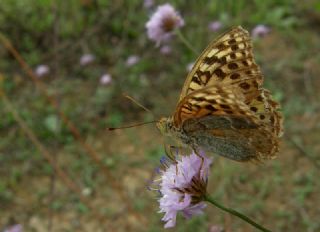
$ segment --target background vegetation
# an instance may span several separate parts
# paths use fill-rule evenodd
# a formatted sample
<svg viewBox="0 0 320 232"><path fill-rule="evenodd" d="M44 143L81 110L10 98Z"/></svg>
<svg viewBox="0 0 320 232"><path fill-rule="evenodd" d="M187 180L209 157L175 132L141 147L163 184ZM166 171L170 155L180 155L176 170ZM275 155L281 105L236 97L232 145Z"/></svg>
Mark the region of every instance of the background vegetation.
<svg viewBox="0 0 320 232"><path fill-rule="evenodd" d="M142 103L158 116L167 116L172 113L187 73L187 66L197 57L176 38L171 42L171 53L164 55L146 35L145 24L153 10L165 1L155 1L151 8L144 7L143 1L74 0L66 1L42 0L2 0L0 4L1 57L0 62L1 99L0 107L0 230L10 224L21 224L25 231L163 231L163 226L158 209L155 193L147 191L146 187L163 153L163 139L153 125L111 132L105 128L152 120L152 116L123 97L124 92ZM255 56L265 75L265 86L272 90L274 97L281 102L285 119L285 132L279 157L262 165L239 163L217 157L213 166L209 189L210 193L221 202L246 214L273 231L320 231L320 185L318 180L320 167L320 107L319 102L320 74L320 3L315 0L300 1L292 0L184 1L170 1L186 20L182 32L199 52L220 33L235 25L241 25L249 31L259 24L266 24L272 29L268 36L254 40ZM175 231L208 231L212 225L220 225L227 231L254 231L250 226L208 205L205 215L186 221L179 217ZM31 73L40 63L50 67L50 71L46 76L38 77ZM95 55L95 60L87 65L80 65L80 56L90 53ZM223 26L221 30L213 32L208 29L208 23L219 20ZM105 73L112 75L112 83L102 84L100 78ZM136 64L129 65L127 58L134 55L140 58Z"/></svg>

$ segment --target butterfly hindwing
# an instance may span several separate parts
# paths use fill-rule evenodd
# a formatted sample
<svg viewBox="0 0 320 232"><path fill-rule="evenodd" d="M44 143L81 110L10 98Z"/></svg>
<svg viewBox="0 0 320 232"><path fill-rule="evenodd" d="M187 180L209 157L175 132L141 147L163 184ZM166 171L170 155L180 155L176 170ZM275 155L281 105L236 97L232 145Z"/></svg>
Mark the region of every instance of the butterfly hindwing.
<svg viewBox="0 0 320 232"><path fill-rule="evenodd" d="M248 118L242 117L207 116L205 120L202 118L198 120L192 120L192 119L185 121L184 126L185 132L190 139L193 140L197 147L201 147L203 149L228 158L239 161L260 160L273 158L278 150L278 140L271 136L270 135L269 131L262 127L262 128L253 123Z"/></svg>
<svg viewBox="0 0 320 232"><path fill-rule="evenodd" d="M259 94L255 97L248 100L246 102L250 110L260 122L260 124L264 125L266 127L277 137L281 137L283 133L283 119L281 113L279 112L280 106L276 101L272 100L270 92L268 90L261 88L263 89L259 89Z"/></svg>
<svg viewBox="0 0 320 232"><path fill-rule="evenodd" d="M196 141L196 146L229 158L240 161L268 159L273 158L278 149L278 133L274 130L282 124L275 125L271 118L279 118L275 114L276 111L275 102L268 98L268 91L261 89L257 98L246 104L245 99L241 93L234 92L234 88L219 86L212 86L194 92L183 99L180 103L174 116L174 122L176 126L182 128L185 134L194 141Z"/></svg>

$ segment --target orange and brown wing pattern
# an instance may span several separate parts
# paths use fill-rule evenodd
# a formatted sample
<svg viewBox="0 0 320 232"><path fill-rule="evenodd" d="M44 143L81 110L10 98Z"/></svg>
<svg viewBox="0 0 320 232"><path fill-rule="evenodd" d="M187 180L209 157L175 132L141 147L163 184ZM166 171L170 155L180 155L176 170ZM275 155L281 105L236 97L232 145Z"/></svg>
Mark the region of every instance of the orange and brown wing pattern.
<svg viewBox="0 0 320 232"><path fill-rule="evenodd" d="M280 106L277 102L272 99L271 94L268 90L264 89L260 89L259 91L259 95L253 98L247 100L246 103L248 106L251 112L259 119L260 123L270 130L276 137L281 137L283 133L283 119L282 115L279 110L280 110Z"/></svg>
<svg viewBox="0 0 320 232"><path fill-rule="evenodd" d="M207 150L212 151L218 154L238 161L259 160L270 159L274 158L276 153L279 149L279 138L282 134L282 116L278 111L279 105L271 99L270 93L266 90L260 89L256 98L252 98L249 102L245 102L243 95L235 92L233 88L221 86L214 86L195 91L190 94L181 101L173 118L175 126L183 129L187 135L194 138L199 146Z"/></svg>
<svg viewBox="0 0 320 232"><path fill-rule="evenodd" d="M180 100L191 93L207 86L217 85L231 85L238 89L246 95L246 98L252 96L256 96L256 91L261 84L262 84L263 78L259 69L254 60L252 52L252 43L248 32L239 26L232 29L228 32L224 34L210 44L204 51L197 60L193 68L189 74L185 82L180 96Z"/></svg>
<svg viewBox="0 0 320 232"><path fill-rule="evenodd" d="M233 89L220 86L210 86L203 89L194 92L190 94L181 101L178 106L174 115L174 125L179 128L185 120L192 118L199 118L210 115L214 115L237 116L237 115L250 117L255 120L254 114L250 111L248 107L243 101L243 96L240 94L235 95Z"/></svg>

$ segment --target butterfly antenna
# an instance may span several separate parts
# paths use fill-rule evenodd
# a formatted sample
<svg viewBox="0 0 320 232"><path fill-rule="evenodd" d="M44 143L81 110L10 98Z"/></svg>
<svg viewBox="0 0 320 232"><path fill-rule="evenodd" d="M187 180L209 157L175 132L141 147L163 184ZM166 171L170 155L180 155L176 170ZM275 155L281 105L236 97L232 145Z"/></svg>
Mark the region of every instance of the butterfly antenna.
<svg viewBox="0 0 320 232"><path fill-rule="evenodd" d="M137 105L149 113L155 118L155 115L148 109L136 100L130 96L125 94L123 94L123 96L130 100Z"/></svg>
<svg viewBox="0 0 320 232"><path fill-rule="evenodd" d="M155 123L159 121L151 121L149 122L145 122L131 125L127 126L119 127L114 127L106 128L110 131L111 131L119 129L125 129L139 126L147 124Z"/></svg>

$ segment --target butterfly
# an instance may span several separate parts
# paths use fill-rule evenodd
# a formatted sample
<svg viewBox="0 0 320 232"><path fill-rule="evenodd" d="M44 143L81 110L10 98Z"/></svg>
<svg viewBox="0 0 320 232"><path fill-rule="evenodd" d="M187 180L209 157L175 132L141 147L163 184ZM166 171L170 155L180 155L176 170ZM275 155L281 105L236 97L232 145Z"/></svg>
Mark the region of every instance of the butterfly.
<svg viewBox="0 0 320 232"><path fill-rule="evenodd" d="M184 84L173 116L161 118L157 123L157 127L163 135L171 137L178 141L182 146L191 148L195 151L203 150L237 161L259 161L275 158L279 148L279 139L283 133L283 118L280 112L280 106L276 101L272 100L270 91L262 88L263 76L253 57L252 42L248 32L240 26L233 28L210 43L196 61Z"/></svg>

